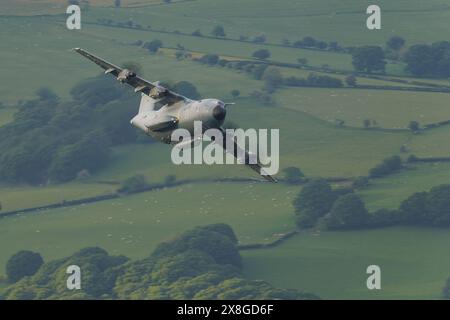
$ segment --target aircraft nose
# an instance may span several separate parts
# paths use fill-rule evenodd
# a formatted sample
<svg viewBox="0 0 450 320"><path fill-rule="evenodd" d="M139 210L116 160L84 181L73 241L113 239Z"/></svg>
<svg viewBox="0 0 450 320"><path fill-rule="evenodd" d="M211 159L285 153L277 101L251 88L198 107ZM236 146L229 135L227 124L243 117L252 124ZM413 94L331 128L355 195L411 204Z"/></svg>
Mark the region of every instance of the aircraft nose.
<svg viewBox="0 0 450 320"><path fill-rule="evenodd" d="M226 110L224 106L220 104L216 106L215 106L213 110L213 116L216 120L221 121L225 119L226 114Z"/></svg>

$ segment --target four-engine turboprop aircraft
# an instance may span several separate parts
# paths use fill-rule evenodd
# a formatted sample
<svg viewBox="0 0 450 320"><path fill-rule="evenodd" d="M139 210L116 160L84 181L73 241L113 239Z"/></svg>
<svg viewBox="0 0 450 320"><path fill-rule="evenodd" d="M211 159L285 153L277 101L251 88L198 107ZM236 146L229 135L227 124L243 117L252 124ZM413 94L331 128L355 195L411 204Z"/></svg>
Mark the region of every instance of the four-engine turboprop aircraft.
<svg viewBox="0 0 450 320"><path fill-rule="evenodd" d="M193 135L194 125L194 121L202 121L203 131L213 128L221 130L224 141L219 142L224 149L235 157L242 152L245 157L244 163L252 169L260 174L267 180L276 183L276 179L265 173L259 161L250 161L250 156L248 152L239 147L234 136L230 136L221 126L226 116L226 104L220 100L212 99L193 100L172 91L160 85L160 82L150 82L140 77L133 71L119 67L96 56L80 48L72 49L95 63L105 70L105 74L112 74L119 81L133 87L136 93L141 93L142 97L138 113L131 121L131 124L142 130L148 135L164 143L171 144L171 135L174 130L180 128L186 129ZM229 139L233 140L234 148L231 152L225 148ZM182 141L181 144L191 144L190 142Z"/></svg>

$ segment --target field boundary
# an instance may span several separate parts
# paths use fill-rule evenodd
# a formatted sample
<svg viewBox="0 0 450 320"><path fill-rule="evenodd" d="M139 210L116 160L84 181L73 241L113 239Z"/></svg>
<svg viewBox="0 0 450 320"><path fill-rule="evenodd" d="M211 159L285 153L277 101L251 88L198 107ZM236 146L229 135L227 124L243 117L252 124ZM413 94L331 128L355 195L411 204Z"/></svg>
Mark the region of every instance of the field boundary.
<svg viewBox="0 0 450 320"><path fill-rule="evenodd" d="M0 219L12 216L37 212L59 208L63 208L89 204L113 199L126 197L128 196L145 192L156 191L168 188L172 188L183 185L193 183L212 183L219 182L224 183L247 182L258 182L261 180L255 179L229 178L224 178L220 179L212 179L192 180L188 179L184 180L180 180L169 184L154 184L129 193L125 193L115 192L102 195L77 199L71 200L64 200L60 202L39 206L2 212L0 212Z"/></svg>
<svg viewBox="0 0 450 320"><path fill-rule="evenodd" d="M283 243L287 240L300 233L300 230L295 229L282 235L277 239L271 242L267 243L260 243L248 244L238 245L238 250L242 251L244 250L265 249L273 248Z"/></svg>

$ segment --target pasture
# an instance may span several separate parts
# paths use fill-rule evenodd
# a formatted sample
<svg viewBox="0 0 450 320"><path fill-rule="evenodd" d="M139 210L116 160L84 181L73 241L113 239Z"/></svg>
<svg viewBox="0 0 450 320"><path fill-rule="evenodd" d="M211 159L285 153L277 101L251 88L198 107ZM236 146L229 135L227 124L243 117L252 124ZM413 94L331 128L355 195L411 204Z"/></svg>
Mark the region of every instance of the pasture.
<svg viewBox="0 0 450 320"><path fill-rule="evenodd" d="M436 93L378 90L352 89L290 88L281 91L277 96L278 100L282 105L295 110L300 110L324 120L334 123L336 119L344 120L346 125L357 127L363 127L363 121L367 119L376 122L375 126L383 128L406 129L411 121L417 121L422 125L443 121L450 120L450 109L448 105L449 93Z"/></svg>
<svg viewBox="0 0 450 320"><path fill-rule="evenodd" d="M450 231L445 229L434 229L406 227L396 227L383 229L341 232L305 233L290 239L280 246L272 249L242 251L244 262L244 272L248 278L269 280L272 284L285 288L298 288L315 292L325 299L439 299L446 279L450 276L450 257L448 253L448 244L450 240ZM368 290L366 286L366 268L370 265L378 265L381 269L381 290Z"/></svg>
<svg viewBox="0 0 450 320"><path fill-rule="evenodd" d="M351 55L277 46L285 39L295 41L308 36L345 45L383 44L391 35L405 36L408 44L445 40L450 8L445 0L379 1L383 11L383 30L373 33L365 29L365 10L369 1L299 1L281 0L275 5L270 0L199 0L160 5L160 1L122 1L124 8L112 8L112 2L101 1L84 12L82 31L70 31L65 28L64 6L59 1L21 2L6 1L1 4L0 54L3 76L0 81L0 101L9 106L34 97L38 87L49 87L64 100L70 99L70 89L80 81L101 74L99 68L68 50L74 47L82 47L117 64L132 61L141 64L144 78L171 82L185 80L192 82L203 96L232 101L231 90L238 89L242 94L227 111L227 119L244 128L280 128L280 170L292 166L299 167L309 177L340 177L349 178L366 175L370 169L387 157L394 155L450 156L448 145L449 126L414 134L406 130L363 130L363 119L375 120L381 128L405 128L412 119L424 124L450 119L447 94L349 89L283 88L274 93L274 105L263 105L249 94L263 87L263 83L246 74L219 67L209 67L189 60L177 61L173 56L173 49L179 45L198 54L213 53L232 59L249 59L255 50L265 48L271 51L271 61L296 63L298 58L307 58L309 66L320 67L325 64L334 69L352 71ZM175 166L170 161L170 147L155 143L115 146L110 164L86 180L51 186L0 186L0 200L4 211L19 209L114 192L123 180L138 173L144 175L150 183L161 183L170 175L189 182L178 186L91 204L52 210L0 219L0 275L9 256L21 249L40 251L46 260L68 255L84 246L101 246L113 254L124 254L132 258L144 257L159 243L196 225L220 222L230 223L242 243L268 242L295 227L292 202L301 187L257 182L216 182L217 178L259 179L254 172L242 166ZM295 287L314 292L325 298L438 298L445 279L450 275L450 258L448 254L449 231L423 228L390 228L349 232L304 233L273 249L243 252L247 278L268 280L276 286ZM381 179L372 180L368 188L360 192L369 209L394 208L409 195L449 181L450 164L415 164L408 169ZM370 264L379 264L383 269L382 291L370 293L365 286L365 268ZM153 55L131 43L137 40L149 41L160 38L168 49ZM218 24L224 25L229 40L187 35L198 28L206 36ZM111 19L117 22L134 21L146 30L130 29L99 25L97 19ZM262 33L268 37L265 44L237 41L241 35L253 37ZM409 86L383 80L358 78L359 84ZM0 108L0 126L11 121L15 108ZM281 68L283 75L305 77L310 71ZM388 64L388 72L404 77L403 64ZM400 78L447 85L449 80ZM336 127L334 119L343 119L348 127ZM58 15L22 17L5 15L38 15L45 13ZM427 21L427 28L418 27L418 21ZM404 144L408 153L399 153Z"/></svg>

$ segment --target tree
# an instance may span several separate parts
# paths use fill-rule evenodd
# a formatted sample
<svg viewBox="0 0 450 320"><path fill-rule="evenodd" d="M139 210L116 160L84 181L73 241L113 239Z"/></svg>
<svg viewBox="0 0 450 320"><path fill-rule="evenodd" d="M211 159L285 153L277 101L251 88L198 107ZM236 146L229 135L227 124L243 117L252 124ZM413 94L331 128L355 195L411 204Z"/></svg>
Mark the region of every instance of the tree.
<svg viewBox="0 0 450 320"><path fill-rule="evenodd" d="M201 37L202 35L201 31L198 29L192 32L193 37L194 36Z"/></svg>
<svg viewBox="0 0 450 320"><path fill-rule="evenodd" d="M256 43L262 43L266 42L266 38L267 39L265 34L262 34L258 35L253 38L253 42Z"/></svg>
<svg viewBox="0 0 450 320"><path fill-rule="evenodd" d="M240 96L240 91L236 89L232 89L230 93L232 97L236 99L236 98Z"/></svg>
<svg viewBox="0 0 450 320"><path fill-rule="evenodd" d="M197 100L201 98L201 96L197 89L195 85L187 81L179 81L173 86L173 90L178 93L182 95L192 99Z"/></svg>
<svg viewBox="0 0 450 320"><path fill-rule="evenodd" d="M121 188L118 189L119 192L127 194L130 194L146 190L149 186L149 185L146 180L145 176L141 175L136 175L126 179L122 184Z"/></svg>
<svg viewBox="0 0 450 320"><path fill-rule="evenodd" d="M352 187L356 189L362 189L368 186L369 184L369 178L365 177L359 177L355 179L352 184Z"/></svg>
<svg viewBox="0 0 450 320"><path fill-rule="evenodd" d="M46 87L42 87L36 91L36 95L42 100L57 100L58 98L58 96L50 89Z"/></svg>
<svg viewBox="0 0 450 320"><path fill-rule="evenodd" d="M297 61L300 65L304 66L308 64L308 59L306 58L298 58Z"/></svg>
<svg viewBox="0 0 450 320"><path fill-rule="evenodd" d="M299 168L295 167L287 167L289 168L285 168L283 171L285 174L285 181L289 184L298 184L303 182L305 178L305 176L301 170Z"/></svg>
<svg viewBox="0 0 450 320"><path fill-rule="evenodd" d="M145 43L143 47L147 49L148 51L152 53L156 53L163 45L162 41L158 39L156 39L149 42Z"/></svg>
<svg viewBox="0 0 450 320"><path fill-rule="evenodd" d="M408 128L413 132L415 132L419 131L420 127L419 122L415 121L410 121L409 126L408 124Z"/></svg>
<svg viewBox="0 0 450 320"><path fill-rule="evenodd" d="M309 182L305 185L293 203L297 217L297 225L300 227L305 228L314 226L319 218L323 216L329 212L336 198L336 196L328 182L322 179Z"/></svg>
<svg viewBox="0 0 450 320"><path fill-rule="evenodd" d="M429 223L432 221L426 221L428 216L427 211L427 192L418 192L420 193L415 193L403 201L400 206L400 211L403 219L406 223L413 224L423 224Z"/></svg>
<svg viewBox="0 0 450 320"><path fill-rule="evenodd" d="M369 174L371 178L381 177L390 174L399 170L402 168L402 161L400 157L398 156L394 156L387 158L380 164L376 166L369 171Z"/></svg>
<svg viewBox="0 0 450 320"><path fill-rule="evenodd" d="M13 255L7 262L6 269L8 280L12 282L16 282L26 276L30 276L34 275L44 262L40 254L32 251L22 250Z"/></svg>
<svg viewBox="0 0 450 320"><path fill-rule="evenodd" d="M266 49L260 49L256 51L252 54L252 57L262 60L264 60L268 59L271 55L270 51Z"/></svg>
<svg viewBox="0 0 450 320"><path fill-rule="evenodd" d="M219 57L217 54L206 54L200 58L199 61L201 63L211 65L216 65L219 61L220 58Z"/></svg>
<svg viewBox="0 0 450 320"><path fill-rule="evenodd" d="M226 36L223 26L219 25L218 25L212 30L211 34L215 37L226 37Z"/></svg>
<svg viewBox="0 0 450 320"><path fill-rule="evenodd" d="M94 172L98 169L103 166L105 162L109 159L110 152L108 139L103 132L98 131L94 131L89 133L77 142L63 146L56 154L49 169L49 176L52 181L57 182L66 182L75 178L80 171L87 170L90 172Z"/></svg>
<svg viewBox="0 0 450 320"><path fill-rule="evenodd" d="M367 73L376 72L384 72L386 63L385 58L384 52L382 48L378 46L362 46L364 47L355 48L352 54L352 63L355 69L360 72L369 72Z"/></svg>
<svg viewBox="0 0 450 320"><path fill-rule="evenodd" d="M345 79L346 84L351 87L355 87L357 84L357 80L355 76L353 75L348 75Z"/></svg>
<svg viewBox="0 0 450 320"><path fill-rule="evenodd" d="M340 196L333 205L331 211L323 218L321 222L325 228L330 230L351 229L360 228L366 226L369 218L368 212L363 202L359 196L353 193Z"/></svg>
<svg viewBox="0 0 450 320"><path fill-rule="evenodd" d="M303 46L308 47L315 47L317 42L314 38L310 36L307 36L303 38L301 42L302 42Z"/></svg>
<svg viewBox="0 0 450 320"><path fill-rule="evenodd" d="M278 68L270 66L271 67L266 68L262 77L262 80L265 81L265 86L268 92L270 93L272 92L283 83L283 79L281 73Z"/></svg>
<svg viewBox="0 0 450 320"><path fill-rule="evenodd" d="M386 43L387 47L392 50L397 51L398 51L404 47L406 41L402 37L396 36L392 36Z"/></svg>
<svg viewBox="0 0 450 320"><path fill-rule="evenodd" d="M424 44L414 45L410 47L403 57L406 64L405 70L416 76L425 77L425 76L443 78L450 77L450 42L442 41L428 45Z"/></svg>
<svg viewBox="0 0 450 320"><path fill-rule="evenodd" d="M252 73L255 79L257 80L261 80L265 71L268 67L268 65L266 64L260 64L253 68Z"/></svg>
<svg viewBox="0 0 450 320"><path fill-rule="evenodd" d="M431 220L433 226L444 227L450 226L450 185L441 185L439 186L433 187L427 195L426 203L427 209L426 211L427 215L427 220Z"/></svg>

